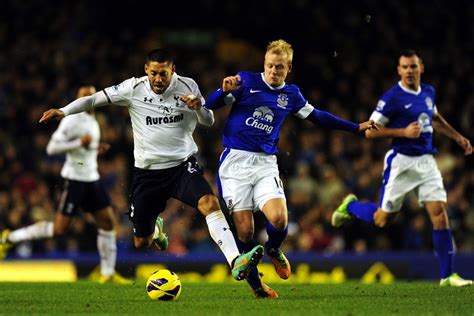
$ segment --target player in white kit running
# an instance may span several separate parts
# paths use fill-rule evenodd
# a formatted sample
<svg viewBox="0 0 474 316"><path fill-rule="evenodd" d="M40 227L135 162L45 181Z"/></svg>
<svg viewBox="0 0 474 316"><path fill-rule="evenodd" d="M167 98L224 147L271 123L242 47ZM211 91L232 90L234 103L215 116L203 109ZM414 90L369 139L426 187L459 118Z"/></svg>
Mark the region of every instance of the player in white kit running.
<svg viewBox="0 0 474 316"><path fill-rule="evenodd" d="M54 221L43 221L12 231L5 230L0 237L0 245L4 252L14 244L30 240L58 237L62 236L67 232L80 209L93 215L98 229L97 246L100 256L100 272L99 283L112 282L122 284L131 284L132 282L124 278L115 271L115 267L117 251L115 226L116 222L109 196L100 180L97 163L98 152L108 150L108 145L100 142L100 128L93 112L89 111L69 116L60 123L47 146L48 155L66 154L66 160L61 171L61 175L64 180L64 187L56 216ZM84 86L78 89L77 98L93 95L97 90L92 86Z"/></svg>
<svg viewBox="0 0 474 316"><path fill-rule="evenodd" d="M211 188L203 176L203 171L194 157L198 150L197 146L192 136L197 123L210 127L214 121L213 112L202 106L205 102L196 83L193 79L177 75L175 71L174 57L167 49L155 49L148 54L144 68L146 76L138 78L133 77L85 98L81 98L60 109L50 109L43 114L39 122L46 122L54 118L61 118L68 115L85 111L99 106L114 105L127 107L131 118L134 138L134 156L135 164L130 203L129 217L133 224L135 246L139 248L150 247L155 239L163 250L167 245L167 238L162 231L162 223L157 215L165 209L167 200L173 197L197 209L205 217L211 236L224 254L231 268L234 278L238 280L244 279L252 267L258 263L263 255L263 247L257 246L242 254L239 253L235 240L223 213L220 209L219 203Z"/></svg>

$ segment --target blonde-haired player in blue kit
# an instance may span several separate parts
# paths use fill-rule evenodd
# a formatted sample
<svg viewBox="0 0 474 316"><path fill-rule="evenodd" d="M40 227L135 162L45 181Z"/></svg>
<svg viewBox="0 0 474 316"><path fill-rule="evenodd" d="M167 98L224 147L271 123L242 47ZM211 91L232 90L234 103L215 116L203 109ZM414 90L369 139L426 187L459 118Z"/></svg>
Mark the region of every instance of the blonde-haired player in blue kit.
<svg viewBox="0 0 474 316"><path fill-rule="evenodd" d="M293 50L290 44L283 40L269 42L265 56L263 73L241 72L234 76L223 78L222 87L210 95L205 106L210 109L215 109L225 105L232 105L224 130L223 143L225 149L220 158L218 182L221 195L232 214L238 236L238 244L241 251L247 251L255 247L253 211L261 210L268 220L266 227L269 241L265 244L266 252L270 257L280 278L288 279L292 273L290 263L280 248L287 234L288 214L283 186L280 179L276 156L280 130L287 115L294 115L302 119L306 119L317 125L354 132L354 133L376 127L372 121L357 124L340 119L327 112L316 109L304 99L296 85L285 83L285 79L292 68ZM278 298L277 293L261 281L256 266L251 272L247 280L255 295L260 298Z"/></svg>
<svg viewBox="0 0 474 316"><path fill-rule="evenodd" d="M391 149L387 152L384 162L383 182L379 205L370 202L366 203L358 202L356 196L352 194L346 196L342 204L333 212L332 221L333 226L338 227L350 220L352 216L374 224L379 227L384 227L391 222L401 208L405 195L412 190L417 194L420 205L424 205L433 225L432 241L440 264L441 286L459 286L472 285L472 281L461 278L454 270L453 258L454 254L452 235L449 226L446 208L446 192L443 185L442 177L433 156L437 152L432 143L433 131L437 131L454 140L463 150L465 155L472 155L472 146L470 141L453 128L439 113L435 101L435 91L432 86L421 82L421 75L424 70L424 65L416 52L410 50L402 53L399 58L398 73L401 79L398 83L383 95L371 117L381 128L377 131L366 131L366 137L371 138L384 137L392 139Z"/></svg>
<svg viewBox="0 0 474 316"><path fill-rule="evenodd" d="M144 68L146 75L139 78L132 77L119 84L104 89L88 97L80 98L60 109L51 109L43 113L40 122L45 122L105 105L113 105L126 107L130 115L134 139L134 156L135 164L130 199L129 219L133 222L134 242L136 248L150 247L154 243L162 250L166 249L168 242L167 236L163 233L161 217L157 216L165 209L167 200L175 198L197 209L205 218L211 236L223 253L232 270L233 277L237 280L245 279L251 268L259 262L263 254L263 246L257 246L244 253L240 254L235 240L217 199L203 175L203 171L194 156L199 149L192 136L197 123L210 127L214 122L213 112L203 107L205 101L196 82L190 78L181 76L176 73L173 53L166 49L155 49L148 53Z"/></svg>

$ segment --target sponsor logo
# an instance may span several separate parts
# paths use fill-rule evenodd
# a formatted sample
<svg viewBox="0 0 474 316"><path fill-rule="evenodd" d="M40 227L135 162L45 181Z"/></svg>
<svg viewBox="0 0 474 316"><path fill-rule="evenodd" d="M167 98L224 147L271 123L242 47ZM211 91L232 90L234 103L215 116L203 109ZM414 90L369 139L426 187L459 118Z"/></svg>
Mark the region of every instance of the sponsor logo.
<svg viewBox="0 0 474 316"><path fill-rule="evenodd" d="M424 133L433 133L433 128L431 124L431 120L429 115L426 113L421 113L418 118L418 122L421 128L423 134Z"/></svg>
<svg viewBox="0 0 474 316"><path fill-rule="evenodd" d="M181 121L184 119L184 115L183 114L179 114L179 115L170 116L160 117L152 117L148 116L145 118L146 122L146 125L158 125L163 124L176 123Z"/></svg>
<svg viewBox="0 0 474 316"><path fill-rule="evenodd" d="M268 107L264 106L255 109L252 116L246 119L245 124L248 126L253 127L257 129L262 130L269 134L273 131L273 126L266 124L272 122L274 118L274 114L273 113Z"/></svg>
<svg viewBox="0 0 474 316"><path fill-rule="evenodd" d="M144 99L145 104L147 102L152 103L153 102L153 98L149 97L151 98L149 98L145 96Z"/></svg>
<svg viewBox="0 0 474 316"><path fill-rule="evenodd" d="M284 109L288 104L288 96L286 94L280 93L277 99L277 106Z"/></svg>

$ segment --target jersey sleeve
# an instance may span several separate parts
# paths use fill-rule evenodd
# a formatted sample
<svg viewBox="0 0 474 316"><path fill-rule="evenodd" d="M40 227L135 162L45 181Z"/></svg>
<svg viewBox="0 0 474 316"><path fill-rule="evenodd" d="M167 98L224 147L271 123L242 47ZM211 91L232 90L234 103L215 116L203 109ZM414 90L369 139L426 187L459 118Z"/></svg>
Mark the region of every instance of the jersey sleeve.
<svg viewBox="0 0 474 316"><path fill-rule="evenodd" d="M390 121L390 119L393 115L395 111L395 107L394 107L392 102L391 101L391 96L388 92L382 96L382 97L378 102L376 108L373 112L370 117L370 120L372 120L377 124L384 126L386 126Z"/></svg>
<svg viewBox="0 0 474 316"><path fill-rule="evenodd" d="M204 98L201 93L198 85L193 79L189 78L190 87L193 95L194 95L201 100L201 104L204 106L206 102Z"/></svg>
<svg viewBox="0 0 474 316"><path fill-rule="evenodd" d="M114 104L122 106L129 106L135 84L137 84L137 78L131 78L126 80L119 84L109 87L105 88L103 91L107 99L110 104Z"/></svg>
<svg viewBox="0 0 474 316"><path fill-rule="evenodd" d="M292 102L293 104L292 110L293 114L299 118L304 119L306 119L310 113L314 110L314 107L310 104L308 102L301 93L299 89L300 88L295 87L296 89Z"/></svg>

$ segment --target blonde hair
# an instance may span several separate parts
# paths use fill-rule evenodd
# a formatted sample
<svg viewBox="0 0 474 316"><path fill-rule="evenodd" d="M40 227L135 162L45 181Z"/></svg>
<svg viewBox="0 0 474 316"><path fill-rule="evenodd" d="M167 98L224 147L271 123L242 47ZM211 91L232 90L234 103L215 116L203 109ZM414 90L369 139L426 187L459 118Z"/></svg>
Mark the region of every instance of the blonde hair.
<svg viewBox="0 0 474 316"><path fill-rule="evenodd" d="M266 52L268 53L271 52L279 55L280 54L285 53L287 56L289 64L290 63L292 63L293 55L293 49L291 45L291 44L282 39L272 41L268 44Z"/></svg>

